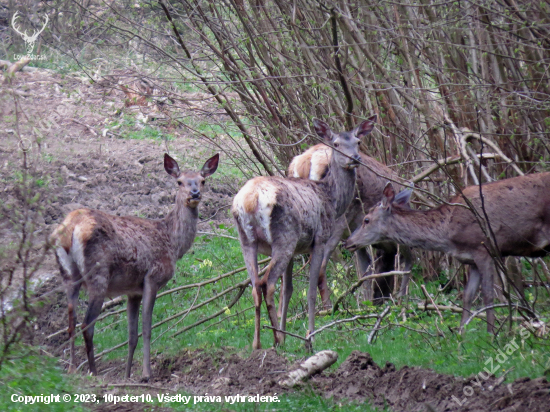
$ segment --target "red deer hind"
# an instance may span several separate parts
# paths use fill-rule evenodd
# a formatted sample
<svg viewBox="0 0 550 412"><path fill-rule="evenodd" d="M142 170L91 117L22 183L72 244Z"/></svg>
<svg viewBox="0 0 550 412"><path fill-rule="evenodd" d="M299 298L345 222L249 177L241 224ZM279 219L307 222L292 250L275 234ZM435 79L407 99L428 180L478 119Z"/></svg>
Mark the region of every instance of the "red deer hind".
<svg viewBox="0 0 550 412"><path fill-rule="evenodd" d="M328 257L323 262L327 264L331 254L348 229L352 232L360 226L365 213L382 200L382 193L388 178L398 179L397 175L389 168L370 157L360 152L361 163L368 166L359 165L357 169L357 193L345 214L337 221L333 234L327 243ZM331 153L330 148L323 144L317 144L292 160L287 173L288 177L305 178L318 181L325 175L330 159ZM373 245L380 253L373 268L371 257L363 247L355 251L358 277L371 274L373 270L377 273L393 271L395 267L395 260L398 250L397 245L393 242L381 242ZM366 298L376 301L390 296L394 288L394 276L373 279L372 287L368 285ZM412 265L412 257L409 247L401 246L400 251L402 256L405 271L409 271ZM407 290L409 276L405 275L401 284L399 296L405 295ZM326 264L321 269L319 277L319 285L326 285ZM330 301L323 301L325 307L330 308ZM320 291L323 296L329 296L328 292Z"/></svg>
<svg viewBox="0 0 550 412"><path fill-rule="evenodd" d="M308 299L309 333L314 331L315 300L320 268L327 263L323 260L327 257L325 246L335 228L335 222L343 214L353 198L355 182L355 169L360 159L358 152L359 138L371 132L374 127L376 115L361 123L352 132L333 133L327 124L318 120L314 120L315 131L329 144L335 148L331 157L329 169L325 177L318 182L302 179L275 177L257 177L248 181L241 189L234 199L232 210L238 231L245 262L252 284L252 292L255 308L255 327L253 349L261 349L260 336L260 307L264 297L272 326L277 328L277 317L274 301L275 286L279 277L284 276L282 292L282 310L280 324L280 329L285 331L288 306L293 289L292 282L292 259L295 254L311 253ZM258 275L257 253L273 256L268 269L261 280ZM284 334L274 331L275 345L284 343ZM321 290L327 290L325 285Z"/></svg>
<svg viewBox="0 0 550 412"><path fill-rule="evenodd" d="M151 376L150 349L152 314L157 292L173 277L176 263L190 248L195 238L201 192L205 179L217 170L219 159L218 154L207 160L200 172L190 171L181 172L176 161L165 153L164 164L166 172L175 178L179 186L175 207L163 220L152 220L135 217L124 217L114 216L97 210L81 209L71 212L52 234L51 241L56 247L56 255L68 298L70 350L70 361L69 372L75 372L75 358L74 337L76 325L76 309L81 283L87 289L89 297L88 309L82 326L88 361L89 369L93 376L97 374L93 346L94 324L106 296L112 297L128 295L127 309L128 319L129 347L125 377L130 377L133 356L138 340L138 321L140 304L143 300L142 320L143 328L143 377L146 381Z"/></svg>
<svg viewBox="0 0 550 412"><path fill-rule="evenodd" d="M481 283L484 307L494 304L493 281L496 277L496 267L486 247L487 240L473 212L465 207L452 205L452 203L466 204L461 195L456 196L447 204L425 211L412 210L408 206L411 191L407 190L395 195L392 185L388 184L384 190L384 199L381 204L371 209L365 217L362 225L347 240L346 247L351 250L382 241L390 240L413 247L444 252L452 256L462 263L471 265L470 276L464 290L463 309L461 328L470 315L473 300ZM501 256L542 257L550 251L550 173L541 173L512 178L486 184L481 187L484 207ZM463 190L463 194L476 209L480 216L484 216L479 186L469 186ZM495 319L493 309L487 309L487 330L493 332Z"/></svg>

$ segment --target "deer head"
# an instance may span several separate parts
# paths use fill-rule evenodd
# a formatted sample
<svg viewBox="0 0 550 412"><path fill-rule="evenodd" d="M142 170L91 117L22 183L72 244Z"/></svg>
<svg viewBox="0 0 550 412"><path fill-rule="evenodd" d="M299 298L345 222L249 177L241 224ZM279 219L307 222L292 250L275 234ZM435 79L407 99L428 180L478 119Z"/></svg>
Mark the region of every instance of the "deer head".
<svg viewBox="0 0 550 412"><path fill-rule="evenodd" d="M348 250L353 251L366 246L388 240L387 235L388 228L391 224L392 214L395 208L410 209L409 201L412 193L412 189L407 189L396 195L392 184L388 182L383 192L383 199L380 204L370 209L370 210L363 220L362 226L356 229L350 237L345 241L345 246Z"/></svg>
<svg viewBox="0 0 550 412"><path fill-rule="evenodd" d="M44 24L40 30L34 32L31 36L27 35L26 31L22 32L18 29L16 25L16 21L18 17L18 11L13 15L12 22L12 26L15 32L22 36L23 40L26 42L27 48L27 54L32 54L34 47L36 41L38 37L44 30L46 26L49 21L48 15L45 15L45 20Z"/></svg>
<svg viewBox="0 0 550 412"><path fill-rule="evenodd" d="M219 154L215 155L206 161L200 172L188 171L181 172L177 163L174 159L167 154L165 154L164 161L164 166L167 173L177 179L177 182L179 186L178 197L185 201L186 206L193 208L197 207L201 199L201 190L207 177L213 174L217 169L219 161Z"/></svg>

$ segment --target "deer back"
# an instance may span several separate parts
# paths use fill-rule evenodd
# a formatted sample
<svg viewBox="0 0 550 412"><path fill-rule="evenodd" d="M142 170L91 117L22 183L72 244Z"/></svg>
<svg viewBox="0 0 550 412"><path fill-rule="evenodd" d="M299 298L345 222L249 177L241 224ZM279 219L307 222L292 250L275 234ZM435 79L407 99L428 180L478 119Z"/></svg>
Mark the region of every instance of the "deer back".
<svg viewBox="0 0 550 412"><path fill-rule="evenodd" d="M359 152L362 163L368 166L360 165L356 168L357 178L357 189L360 196L355 196L346 213L346 217L351 226L352 230L361 224L362 217L367 213L370 208L374 206L382 200L382 193L386 184L389 179L395 180L399 177L389 168L366 154ZM294 157L289 166L287 172L287 176L296 178L309 179L316 181L321 180L326 174L330 163L331 151L330 147L323 144L318 144L311 147L300 155Z"/></svg>
<svg viewBox="0 0 550 412"><path fill-rule="evenodd" d="M486 213L490 227L496 238L497 244L503 256L541 256L546 253L550 242L550 173L540 173L511 178L482 185L483 203L481 199L479 186L471 186L463 190L463 194L470 200L480 216L484 218ZM450 228L456 239L463 239L475 245L485 237L477 221L471 211L455 206L453 216L449 222ZM465 203L461 195L454 197L451 202Z"/></svg>

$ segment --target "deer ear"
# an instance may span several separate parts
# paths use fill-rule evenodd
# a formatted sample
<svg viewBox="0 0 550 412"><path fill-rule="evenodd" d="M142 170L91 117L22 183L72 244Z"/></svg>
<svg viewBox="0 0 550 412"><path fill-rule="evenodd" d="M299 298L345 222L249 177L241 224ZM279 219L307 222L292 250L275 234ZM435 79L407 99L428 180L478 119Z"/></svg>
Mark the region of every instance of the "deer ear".
<svg viewBox="0 0 550 412"><path fill-rule="evenodd" d="M374 115L369 118L357 126L355 130L355 134L357 138L361 138L371 133L374 128L377 119L377 115Z"/></svg>
<svg viewBox="0 0 550 412"><path fill-rule="evenodd" d="M400 192L400 193L396 195L394 200L393 203L402 207L409 208L410 210L410 198L412 194L412 189L407 189Z"/></svg>
<svg viewBox="0 0 550 412"><path fill-rule="evenodd" d="M167 154L165 152L164 159L164 166L167 173L175 178L178 178L180 174L180 170L177 162L171 157Z"/></svg>
<svg viewBox="0 0 550 412"><path fill-rule="evenodd" d="M328 124L318 119L313 119L313 123L316 133L322 138L326 141L331 142L333 133Z"/></svg>
<svg viewBox="0 0 550 412"><path fill-rule="evenodd" d="M385 187L383 191L384 198L383 198L382 202L382 206L385 207L390 207L393 202L395 198L395 192L393 186L390 181L388 182Z"/></svg>
<svg viewBox="0 0 550 412"><path fill-rule="evenodd" d="M219 153L218 153L206 161L201 170L200 174L205 178L213 174L217 169L219 161Z"/></svg>

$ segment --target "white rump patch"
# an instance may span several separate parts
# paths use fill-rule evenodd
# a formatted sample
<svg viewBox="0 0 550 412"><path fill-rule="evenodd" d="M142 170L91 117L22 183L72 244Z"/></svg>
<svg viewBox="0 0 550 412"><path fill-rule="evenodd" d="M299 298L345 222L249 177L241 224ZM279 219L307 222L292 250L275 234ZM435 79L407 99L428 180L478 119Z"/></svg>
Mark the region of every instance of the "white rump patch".
<svg viewBox="0 0 550 412"><path fill-rule="evenodd" d="M271 213L276 202L277 192L277 186L268 180L268 178L256 178L247 182L235 197L233 204L233 210L237 212L241 226L250 242L256 239L254 228L259 225L268 243L272 243L272 237L270 229ZM257 192L257 206L253 212L247 213L245 209L245 200L250 197L253 192Z"/></svg>
<svg viewBox="0 0 550 412"><path fill-rule="evenodd" d="M67 274L70 276L72 275L72 265L73 261L71 257L67 253L63 247L60 247L56 249L56 253L58 257L60 263L63 267Z"/></svg>
<svg viewBox="0 0 550 412"><path fill-rule="evenodd" d="M78 224L74 229L72 239L72 245L70 250L71 256L74 261L77 265L80 272L81 276L85 276L85 269L84 250L84 246L81 240L80 241L81 235L81 230Z"/></svg>
<svg viewBox="0 0 550 412"><path fill-rule="evenodd" d="M318 150L313 153L311 159L311 166L310 170L309 179L316 181L321 180L330 162L331 156L331 152L329 147L325 146Z"/></svg>

